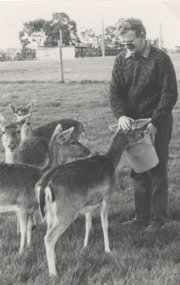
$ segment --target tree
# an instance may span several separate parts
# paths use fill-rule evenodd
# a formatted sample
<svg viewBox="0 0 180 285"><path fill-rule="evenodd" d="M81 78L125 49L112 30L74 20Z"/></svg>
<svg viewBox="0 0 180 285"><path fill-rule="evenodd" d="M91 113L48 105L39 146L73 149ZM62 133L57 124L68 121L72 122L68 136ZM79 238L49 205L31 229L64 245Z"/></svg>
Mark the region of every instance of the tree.
<svg viewBox="0 0 180 285"><path fill-rule="evenodd" d="M84 43L89 43L93 44L94 47L101 47L102 43L102 32L96 33L91 29L85 29L81 31L80 36L80 40ZM112 47L116 47L121 46L116 38L116 27L114 26L109 26L105 28L104 39L105 46Z"/></svg>
<svg viewBox="0 0 180 285"><path fill-rule="evenodd" d="M77 40L78 42L77 29L76 22L70 19L68 15L65 13L55 13L53 14L53 18L51 21L47 21L45 25L45 28L47 37L44 44L46 46L58 46L59 34L59 30L63 31L62 32L62 42L64 46L74 45Z"/></svg>
<svg viewBox="0 0 180 285"><path fill-rule="evenodd" d="M87 29L85 28L81 30L80 34L80 38L81 42L86 43L91 43L93 46L97 47L98 45L98 35L94 32L95 31L91 29Z"/></svg>
<svg viewBox="0 0 180 285"><path fill-rule="evenodd" d="M159 47L159 39L157 38L155 39L149 39L147 40L151 43L150 44L156 47ZM162 50L166 52L167 52L167 48L164 46L164 42L162 42Z"/></svg>
<svg viewBox="0 0 180 285"><path fill-rule="evenodd" d="M105 33L105 43L107 46L111 46L111 45L115 44L116 40L115 34L116 28L115 26L108 26L107 28L106 26Z"/></svg>
<svg viewBox="0 0 180 285"><path fill-rule="evenodd" d="M42 19L37 19L37 20L26 22L28 23L24 23L24 26L23 31L20 31L19 36L23 48L24 48L30 45L33 46L33 44L36 45L41 45L43 42L46 36L45 35L44 27L46 22L46 20Z"/></svg>
<svg viewBox="0 0 180 285"><path fill-rule="evenodd" d="M47 21L43 19L38 19L34 21L30 21L24 24L23 32L22 30L19 34L19 36L20 40L23 47L29 46L33 47L38 45L52 47L58 46L59 35L59 31L61 28L62 32L62 37L63 45L67 46L72 45L78 40L76 22L70 19L68 15L65 13L54 13L53 16L52 20L48 21Z"/></svg>

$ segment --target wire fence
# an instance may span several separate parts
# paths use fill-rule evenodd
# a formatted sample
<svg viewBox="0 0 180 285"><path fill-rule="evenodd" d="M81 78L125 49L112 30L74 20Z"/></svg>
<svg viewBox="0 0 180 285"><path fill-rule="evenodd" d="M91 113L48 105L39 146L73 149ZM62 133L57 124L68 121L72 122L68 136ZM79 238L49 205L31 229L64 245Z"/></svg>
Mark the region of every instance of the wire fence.
<svg viewBox="0 0 180 285"><path fill-rule="evenodd" d="M49 60L47 59L54 60L54 59L58 60L60 55L59 54L59 47L37 47L36 49L28 48L18 49L14 49L0 50L0 62L5 61L13 61L34 60ZM102 57L103 55L103 51L101 46L97 47L95 47L90 44L76 44L78 45L67 47L63 47L62 49L62 53L63 59L83 58L86 57ZM120 45L118 46L113 47L105 46L104 49L104 56L114 56L118 54L119 52L123 51L124 47Z"/></svg>
<svg viewBox="0 0 180 285"><path fill-rule="evenodd" d="M118 54L119 53L124 50L124 47L122 45L114 46L106 46L102 47L102 46L95 47L90 44L82 45L84 44L80 44L75 46L75 57L91 57L108 56L114 56ZM103 53L103 48L104 50L104 56Z"/></svg>

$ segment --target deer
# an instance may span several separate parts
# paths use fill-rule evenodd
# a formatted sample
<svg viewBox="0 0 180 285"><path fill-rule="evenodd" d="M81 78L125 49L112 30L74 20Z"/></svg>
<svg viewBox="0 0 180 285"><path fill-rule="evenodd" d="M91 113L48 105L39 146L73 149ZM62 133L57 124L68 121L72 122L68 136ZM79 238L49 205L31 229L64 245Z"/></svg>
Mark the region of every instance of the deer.
<svg viewBox="0 0 180 285"><path fill-rule="evenodd" d="M80 122L74 119L68 118L63 118L65 119L54 120L42 125L37 127L33 127L31 126L31 122L28 123L28 126L26 126L26 136L24 131L24 138L37 137L42 137L48 141L49 142L57 124L61 124L63 130L69 129L70 127L74 127L74 129L72 135L74 138L80 141L84 144L88 144L87 134L86 133L84 127L84 125ZM17 107L13 104L9 104L9 108L11 112L12 112L16 115L17 121L26 115L32 113L35 103L35 99L34 101L26 106L22 107L24 106Z"/></svg>
<svg viewBox="0 0 180 285"><path fill-rule="evenodd" d="M49 145L47 141L43 138L38 137L34 137L26 140L22 142L22 128L25 123L29 118L30 114L26 115L16 122L11 121L7 121L0 113L0 125L2 133L2 140L5 151L5 163L25 163L39 166L40 167L47 167L49 160Z"/></svg>
<svg viewBox="0 0 180 285"><path fill-rule="evenodd" d="M97 154L85 159L74 161L64 165L57 166L41 177L35 188L36 195L39 202L42 219L45 219L47 224L47 231L44 238L48 267L50 276L56 276L57 274L56 266L55 262L56 258L55 251L55 246L58 239L62 234L78 216L80 214L85 214L86 224L85 230L86 229L84 241L84 248L86 248L88 243L89 234L91 227L91 220L92 212L96 207L100 206L100 211L104 240L105 252L110 252L108 233L108 202L115 186L115 172L123 152L127 147L144 136L144 132L139 129L135 130L127 131L118 130L115 134L109 148L105 154Z"/></svg>
<svg viewBox="0 0 180 285"><path fill-rule="evenodd" d="M17 107L14 105L13 104L9 104L9 108L11 112L15 114L16 116L17 121L21 120L22 118L23 117L28 114L32 112L35 105L36 100L33 100L33 101L25 106L21 106Z"/></svg>
<svg viewBox="0 0 180 285"><path fill-rule="evenodd" d="M25 244L29 247L31 243L32 233L32 227L34 224L34 216L35 211L39 210L38 201L36 197L35 190L35 186L38 181L44 173L48 172L52 167L56 166L63 161L70 159L72 157L84 157L90 154L90 150L71 137L72 131L73 133L73 128L63 131L60 125L58 125L55 130L50 142L50 158L48 166L44 170L36 166L24 164L6 163L0 165L0 213L5 212L15 212L17 216L20 223L20 232L21 236L20 247L19 253L22 254ZM16 124L18 125L18 121Z"/></svg>
<svg viewBox="0 0 180 285"><path fill-rule="evenodd" d="M28 115L26 115L19 120L18 122L6 121L4 117L0 114L0 125L2 133L2 141L5 151L5 162L8 163L20 163L19 144L20 146L21 140L21 128L24 123L25 122Z"/></svg>

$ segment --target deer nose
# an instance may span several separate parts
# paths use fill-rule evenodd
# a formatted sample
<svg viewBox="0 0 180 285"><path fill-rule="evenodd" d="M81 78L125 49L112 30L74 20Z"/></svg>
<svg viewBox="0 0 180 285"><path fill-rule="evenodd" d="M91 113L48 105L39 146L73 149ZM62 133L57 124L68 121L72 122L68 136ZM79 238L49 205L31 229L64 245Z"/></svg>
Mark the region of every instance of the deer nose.
<svg viewBox="0 0 180 285"><path fill-rule="evenodd" d="M84 155L87 156L91 154L91 153L90 149L86 148L84 152Z"/></svg>
<svg viewBox="0 0 180 285"><path fill-rule="evenodd" d="M14 150L16 145L15 144L14 142L10 142L8 145L8 147L12 152Z"/></svg>

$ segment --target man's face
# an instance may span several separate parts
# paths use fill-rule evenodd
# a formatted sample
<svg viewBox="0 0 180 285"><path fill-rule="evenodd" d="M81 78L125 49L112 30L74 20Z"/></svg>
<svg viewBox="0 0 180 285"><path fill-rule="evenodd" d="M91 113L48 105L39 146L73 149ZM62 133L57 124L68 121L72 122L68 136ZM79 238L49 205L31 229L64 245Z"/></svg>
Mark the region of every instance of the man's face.
<svg viewBox="0 0 180 285"><path fill-rule="evenodd" d="M142 51L142 50L144 46L144 39L141 37L137 38L136 36L136 32L134 31L128 31L127 33L120 36L120 38L123 45L124 43L126 47L129 52L133 54L137 54Z"/></svg>

